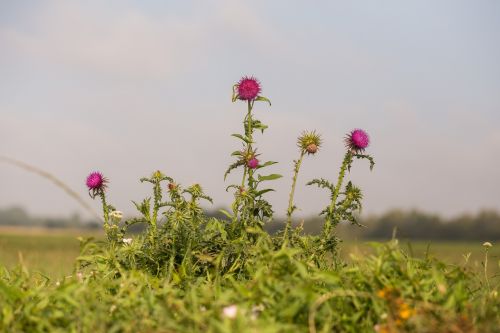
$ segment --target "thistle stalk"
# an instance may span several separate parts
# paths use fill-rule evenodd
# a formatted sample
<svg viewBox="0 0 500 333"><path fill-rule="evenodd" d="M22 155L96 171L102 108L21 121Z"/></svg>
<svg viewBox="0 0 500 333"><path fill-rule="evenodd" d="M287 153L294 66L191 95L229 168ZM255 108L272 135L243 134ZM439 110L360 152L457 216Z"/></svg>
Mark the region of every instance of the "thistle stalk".
<svg viewBox="0 0 500 333"><path fill-rule="evenodd" d="M332 197L330 205L328 211L327 219L324 226L323 231L324 236L326 236L330 233L334 217L335 210L336 204L345 175L345 172L351 162L352 158L352 153L349 149L345 155L339 174L337 181Z"/></svg>
<svg viewBox="0 0 500 333"><path fill-rule="evenodd" d="M249 139L249 143L247 143L246 151L246 155L248 156L252 153L252 148L251 144L253 139L252 134L252 124L251 113L252 109L251 100L247 101L248 109L247 114L245 118L246 119L248 124L246 129L245 127L245 130L247 139ZM250 178L250 171L247 165L245 163L244 167L244 171L241 186L244 187L245 185L245 180L248 172Z"/></svg>
<svg viewBox="0 0 500 333"><path fill-rule="evenodd" d="M151 221L151 225L150 236L152 242L157 232L157 220L158 214L160 207L162 198L161 189L160 183L161 177L153 177L155 178L154 189L154 200L153 213Z"/></svg>
<svg viewBox="0 0 500 333"><path fill-rule="evenodd" d="M289 202L287 212L287 220L285 229L283 237L283 245L285 245L288 239L288 234L292 224L292 215L294 210L294 206L293 202L295 189L299 171L303 160L303 158L306 152L305 150L301 150L300 158L296 161L295 160L294 174L292 180L292 186L289 197Z"/></svg>
<svg viewBox="0 0 500 333"><path fill-rule="evenodd" d="M101 199L103 209L103 213L104 223L105 228L109 227L109 208L107 204L104 191L100 191L99 195Z"/></svg>

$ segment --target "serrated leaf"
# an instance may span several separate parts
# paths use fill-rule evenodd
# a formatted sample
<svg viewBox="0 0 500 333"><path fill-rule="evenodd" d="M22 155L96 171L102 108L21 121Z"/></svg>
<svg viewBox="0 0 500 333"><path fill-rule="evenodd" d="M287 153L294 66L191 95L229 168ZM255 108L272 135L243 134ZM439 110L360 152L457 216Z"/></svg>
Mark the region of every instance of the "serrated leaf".
<svg viewBox="0 0 500 333"><path fill-rule="evenodd" d="M230 219L234 218L233 217L230 213L223 209L219 209L220 214L221 213Z"/></svg>
<svg viewBox="0 0 500 333"><path fill-rule="evenodd" d="M257 197L269 192L276 191L273 189L263 189L265 190L261 190L255 193L255 197Z"/></svg>
<svg viewBox="0 0 500 333"><path fill-rule="evenodd" d="M237 168L238 167L242 165L244 165L245 162L243 160L239 160L237 161L231 165L229 167L226 171L224 175L224 180L226 180L227 176L232 170Z"/></svg>
<svg viewBox="0 0 500 333"><path fill-rule="evenodd" d="M269 174L271 175L264 176L258 175L258 180L261 181L265 181L278 179L283 177L282 175L278 174Z"/></svg>
<svg viewBox="0 0 500 333"><path fill-rule="evenodd" d="M252 141L245 137L240 134L231 134L231 136L238 138L245 142L245 143L250 144L252 143Z"/></svg>
<svg viewBox="0 0 500 333"><path fill-rule="evenodd" d="M235 102L239 97L237 93L237 90L238 84L234 84L236 85L233 85L232 102Z"/></svg>
<svg viewBox="0 0 500 333"><path fill-rule="evenodd" d="M263 168L274 164L277 164L278 162L273 161L269 161L264 163L263 164L258 166L257 169Z"/></svg>
<svg viewBox="0 0 500 333"><path fill-rule="evenodd" d="M263 96L259 96L254 100L257 101L263 101L269 103L270 107L271 105L271 101L267 98Z"/></svg>

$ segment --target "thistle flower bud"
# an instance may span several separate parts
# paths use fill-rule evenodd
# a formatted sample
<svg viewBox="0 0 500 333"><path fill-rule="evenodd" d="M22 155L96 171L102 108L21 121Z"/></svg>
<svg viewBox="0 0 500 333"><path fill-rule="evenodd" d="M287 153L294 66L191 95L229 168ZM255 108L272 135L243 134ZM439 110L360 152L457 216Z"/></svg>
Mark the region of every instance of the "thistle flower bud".
<svg viewBox="0 0 500 333"><path fill-rule="evenodd" d="M123 217L123 213L120 211L114 210L109 214L110 218L112 218L115 222L119 222L121 221Z"/></svg>
<svg viewBox="0 0 500 333"><path fill-rule="evenodd" d="M354 153L362 153L368 146L370 142L369 136L368 135L364 130L360 129L354 129L346 136L345 140L346 148L350 150Z"/></svg>
<svg viewBox="0 0 500 333"><path fill-rule="evenodd" d="M200 184L196 183L192 185L186 189L192 194L196 196L199 196L203 194L203 190Z"/></svg>
<svg viewBox="0 0 500 333"><path fill-rule="evenodd" d="M103 192L107 186L107 179L99 172L93 172L91 173L90 173L86 180L86 184L88 188L89 192L89 195L93 198L97 195Z"/></svg>
<svg viewBox="0 0 500 333"><path fill-rule="evenodd" d="M155 171L152 175L152 179L153 178L160 180L164 177L163 173L159 170Z"/></svg>
<svg viewBox="0 0 500 333"><path fill-rule="evenodd" d="M173 191L177 189L178 185L172 182L168 184L168 187L169 191Z"/></svg>
<svg viewBox="0 0 500 333"><path fill-rule="evenodd" d="M259 165L259 160L257 158L253 157L252 158L248 160L247 164L248 168L252 169L256 169Z"/></svg>
<svg viewBox="0 0 500 333"><path fill-rule="evenodd" d="M315 154L318 150L322 143L321 136L314 131L304 131L299 137L297 143L298 147L303 151L307 152L309 154Z"/></svg>
<svg viewBox="0 0 500 333"><path fill-rule="evenodd" d="M237 95L238 99L243 100L249 101L253 100L258 97L258 96L261 91L261 87L259 82L256 78L252 77L244 77L236 84L237 91Z"/></svg>
<svg viewBox="0 0 500 333"><path fill-rule="evenodd" d="M306 147L306 152L307 150L308 154L315 154L317 152L318 148L319 147L315 144L310 144Z"/></svg>

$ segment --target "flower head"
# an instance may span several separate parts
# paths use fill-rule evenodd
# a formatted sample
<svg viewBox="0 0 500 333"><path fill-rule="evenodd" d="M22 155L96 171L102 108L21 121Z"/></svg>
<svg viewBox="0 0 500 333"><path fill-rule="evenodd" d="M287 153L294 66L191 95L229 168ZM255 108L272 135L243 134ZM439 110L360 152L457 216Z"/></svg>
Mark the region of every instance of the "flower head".
<svg viewBox="0 0 500 333"><path fill-rule="evenodd" d="M93 198L100 193L102 193L107 186L107 179L99 172L94 172L90 173L86 180L86 184L89 190L89 195Z"/></svg>
<svg viewBox="0 0 500 333"><path fill-rule="evenodd" d="M349 149L354 153L359 153L364 151L368 146L370 142L369 136L368 135L364 130L360 129L355 129L352 131L346 136L345 141L346 147Z"/></svg>
<svg viewBox="0 0 500 333"><path fill-rule="evenodd" d="M249 101L253 100L258 97L259 93L261 92L261 88L260 83L256 78L252 77L243 77L237 84L236 86L238 99L243 100Z"/></svg>
<svg viewBox="0 0 500 333"><path fill-rule="evenodd" d="M256 169L259 165L259 160L255 157L253 157L247 161L247 166L251 169Z"/></svg>
<svg viewBox="0 0 500 333"><path fill-rule="evenodd" d="M223 308L222 311L223 316L227 318L232 319L236 318L238 312L238 308L237 305L231 305Z"/></svg>
<svg viewBox="0 0 500 333"><path fill-rule="evenodd" d="M491 248L492 247L492 243L488 242L484 242L483 245L484 248Z"/></svg>
<svg viewBox="0 0 500 333"><path fill-rule="evenodd" d="M307 152L309 154L315 154L318 150L320 147L322 142L321 137L320 135L315 132L317 131L304 131L298 139L297 144L299 148L303 151Z"/></svg>
<svg viewBox="0 0 500 333"><path fill-rule="evenodd" d="M122 220L123 216L123 212L115 210L109 213L109 217L114 221L116 222L120 222Z"/></svg>

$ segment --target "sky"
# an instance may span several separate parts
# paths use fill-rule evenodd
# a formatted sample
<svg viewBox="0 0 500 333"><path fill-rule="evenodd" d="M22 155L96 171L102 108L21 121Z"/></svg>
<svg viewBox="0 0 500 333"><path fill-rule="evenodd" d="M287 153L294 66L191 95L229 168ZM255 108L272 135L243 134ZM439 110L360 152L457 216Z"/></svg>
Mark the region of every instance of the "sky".
<svg viewBox="0 0 500 333"><path fill-rule="evenodd" d="M270 127L265 134L255 136L261 159L280 162L267 170L285 177L272 183L276 191L268 196L278 215L284 215L291 181L293 160L299 157L295 139L304 130L317 130L325 141L318 154L305 159L298 182L296 200L300 215L317 214L328 202L328 193L304 184L317 176L335 181L344 152L343 137L353 128L363 128L370 134L371 144L367 151L377 162L371 173L366 162L357 160L348 177L364 191L364 214L378 214L394 208L415 209L448 216L500 208L500 2L492 0L464 1L298 1L284 0L114 1L0 1L0 156L11 157L50 172L80 194L97 211L100 204L89 199L84 181L89 172L99 170L109 179L108 200L127 214L135 212L131 200L140 201L152 190L138 179L159 169L186 187L198 182L213 199L215 208L229 205L234 196L224 188L241 180L240 170L223 181L224 170L234 161L229 153L242 147L231 134L240 132L246 109L244 102L231 103L232 86L244 75L253 75L261 81L263 93L273 105L255 104L255 116ZM46 179L0 162L0 208L23 205L31 214L65 216L77 212L87 216L79 204Z"/></svg>

